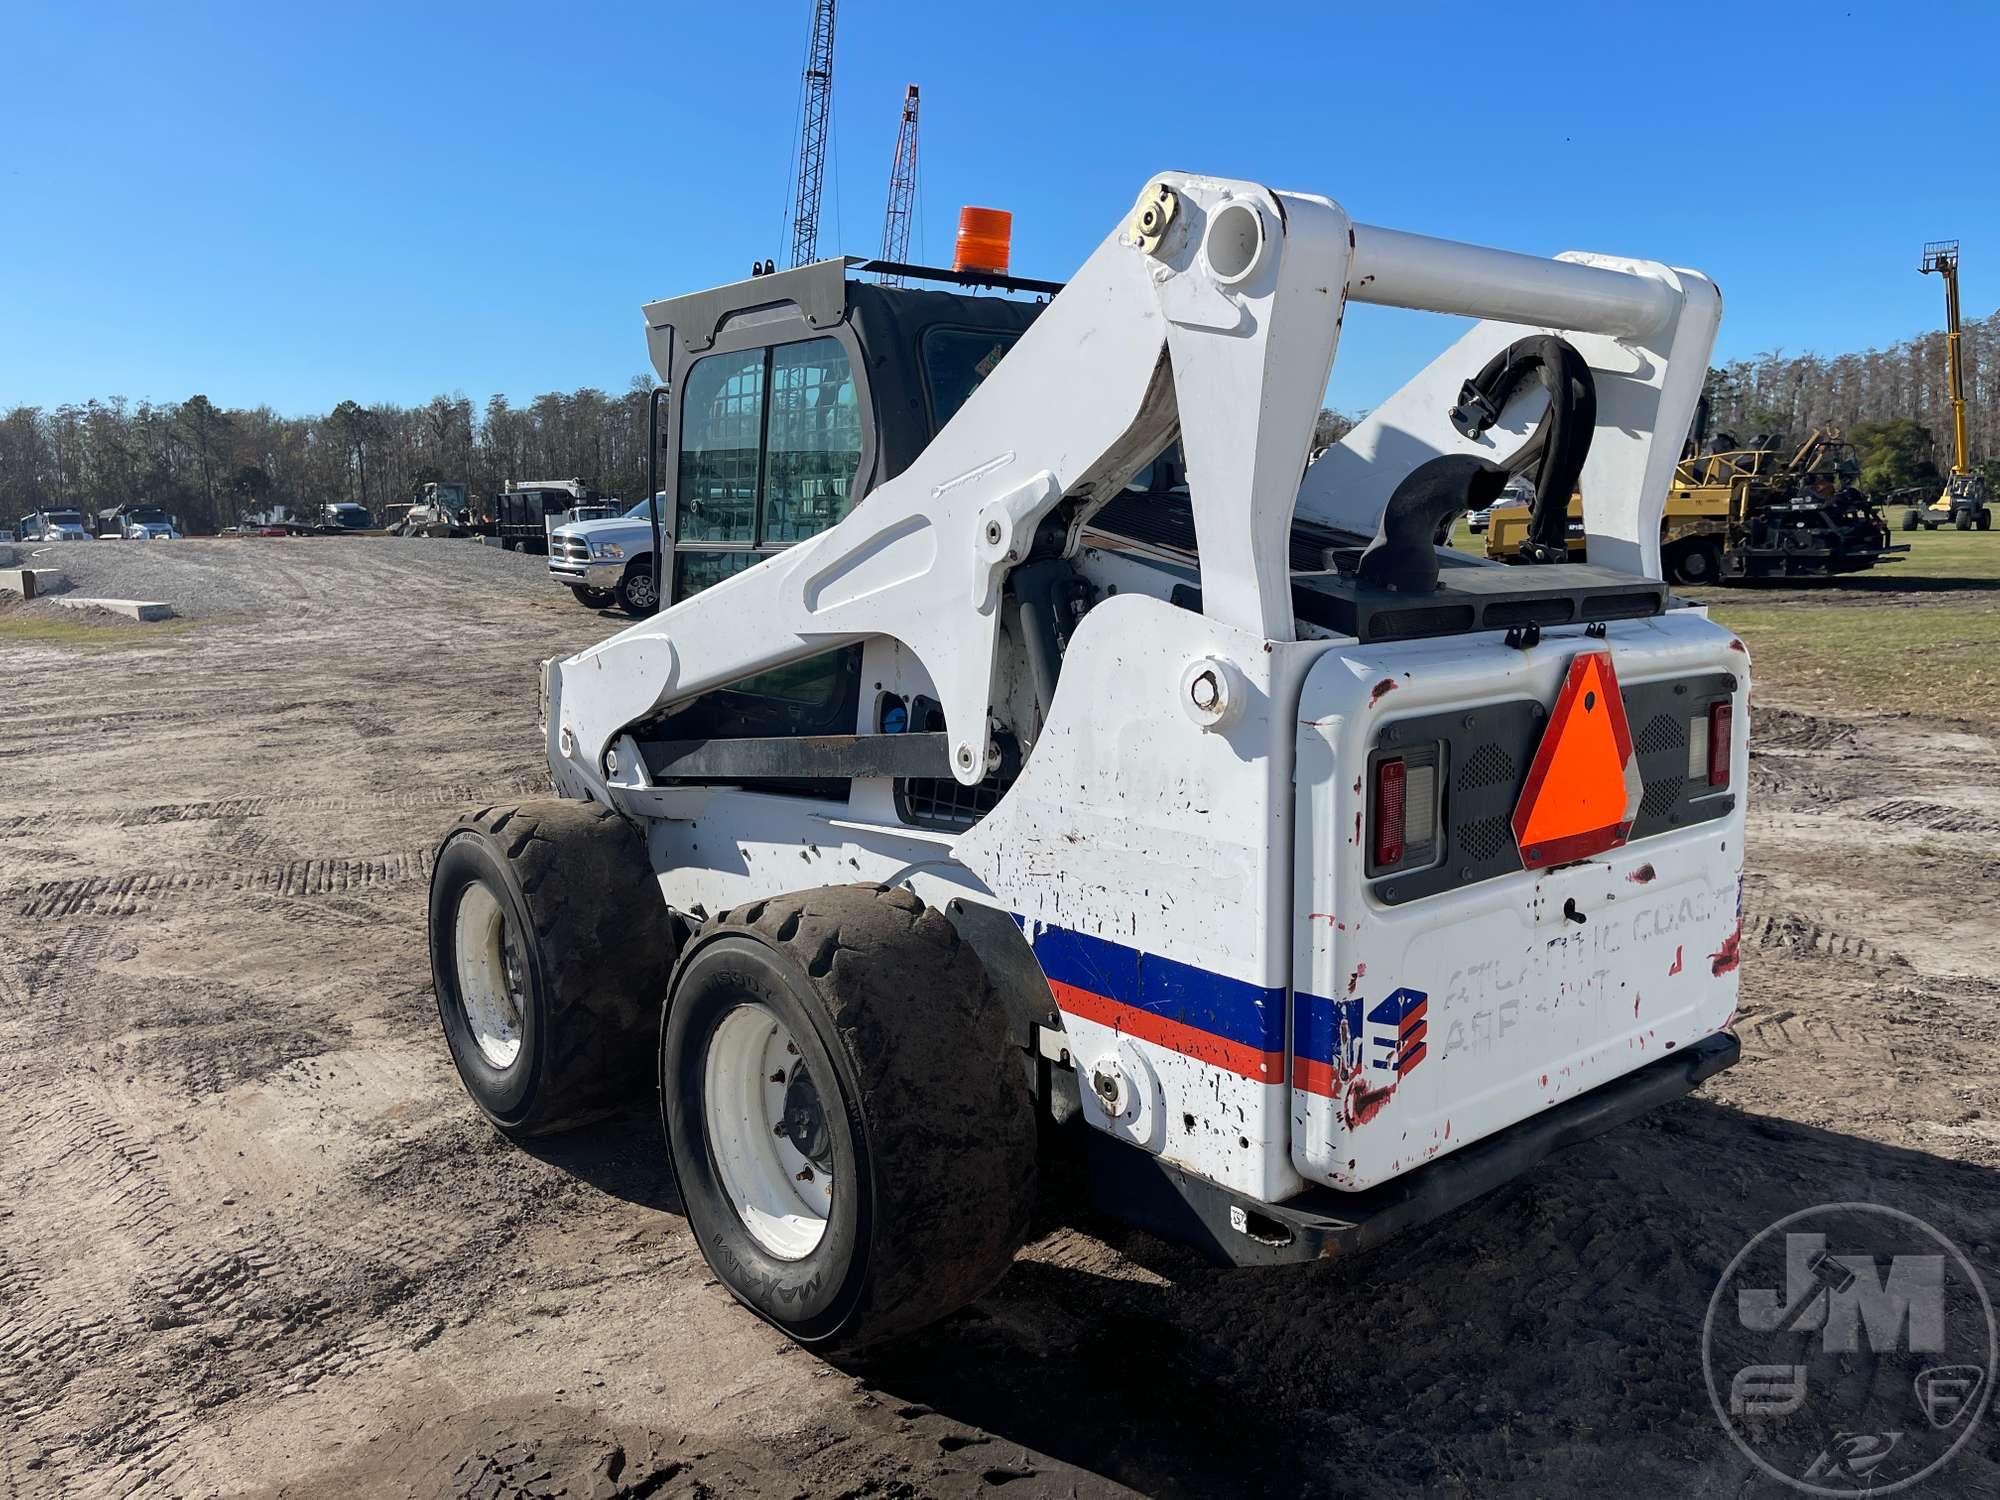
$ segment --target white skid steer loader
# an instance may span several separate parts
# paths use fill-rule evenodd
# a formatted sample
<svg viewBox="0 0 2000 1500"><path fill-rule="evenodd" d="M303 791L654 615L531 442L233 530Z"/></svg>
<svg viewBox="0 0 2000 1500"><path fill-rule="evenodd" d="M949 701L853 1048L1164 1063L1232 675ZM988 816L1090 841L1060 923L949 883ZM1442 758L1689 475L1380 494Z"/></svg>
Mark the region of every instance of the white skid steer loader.
<svg viewBox="0 0 2000 1500"><path fill-rule="evenodd" d="M1168 174L1049 300L873 285L834 260L648 306L648 335L668 402L658 614L543 670L552 800L479 813L445 839L430 892L430 940L443 1027L468 1092L502 1132L532 1137L610 1110L656 1082L667 1147L692 1232L731 1292L802 1343L852 1349L935 1321L994 1283L1025 1236L1041 1152L1079 1149L1106 1208L1240 1264L1358 1250L1489 1190L1554 1151L1681 1095L1734 1061L1748 684L1743 645L1660 582L1659 517L1720 317L1715 286L1691 271L1588 253L1547 260L1358 225L1331 199ZM1428 309L1482 320L1308 469L1308 448L1349 301ZM1450 521L1532 472L1539 566L1503 567L1434 546ZM1559 561L1574 490L1584 495L1590 562Z"/></svg>

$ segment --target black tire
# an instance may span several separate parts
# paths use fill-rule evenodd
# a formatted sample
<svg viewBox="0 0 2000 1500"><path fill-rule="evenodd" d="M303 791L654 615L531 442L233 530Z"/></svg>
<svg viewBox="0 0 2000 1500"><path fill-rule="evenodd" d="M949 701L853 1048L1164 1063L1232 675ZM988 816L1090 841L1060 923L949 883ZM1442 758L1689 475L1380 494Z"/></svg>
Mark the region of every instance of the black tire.
<svg viewBox="0 0 2000 1500"><path fill-rule="evenodd" d="M603 590L580 585L571 585L574 596L584 607L601 610L616 604L618 596L615 590Z"/></svg>
<svg viewBox="0 0 2000 1500"><path fill-rule="evenodd" d="M1974 524L1976 529L1980 531L1986 531L1990 529L1991 521L1991 512L1982 508L1976 515Z"/></svg>
<svg viewBox="0 0 2000 1500"><path fill-rule="evenodd" d="M1971 511L1961 509L1955 515L1953 521L1955 529L1966 532L1972 528L1973 518Z"/></svg>
<svg viewBox="0 0 2000 1500"><path fill-rule="evenodd" d="M974 1300L1001 1278L1026 1235L1036 1189L1036 1127L1022 1054L1009 1040L1003 1009L979 960L945 916L899 888L843 885L786 896L731 911L689 947L676 972L661 1036L661 1101L669 1153L690 1227L715 1273L739 1300L803 1345L851 1350L914 1331ZM823 1235L808 1253L788 1260L772 1253L749 1231L721 1175L704 1105L709 1047L723 1021L747 1003L760 1004L786 1026L814 1088L823 1157L833 1181Z"/></svg>
<svg viewBox="0 0 2000 1500"><path fill-rule="evenodd" d="M659 1007L675 959L676 936L639 835L612 810L595 803L551 800L483 810L455 826L440 846L429 893L429 943L440 1018L455 1065L468 1093L497 1128L513 1137L534 1137L577 1126L616 1108L643 1090L650 1077ZM461 983L458 948L460 909L476 884L497 902L513 952L499 951L497 970L507 974L519 1048L510 1061L498 1061L480 1046Z"/></svg>
<svg viewBox="0 0 2000 1500"><path fill-rule="evenodd" d="M1721 552L1713 543L1704 541L1685 544L1674 554L1671 565L1672 576L1675 582L1690 585L1708 585L1717 582L1721 571Z"/></svg>
<svg viewBox="0 0 2000 1500"><path fill-rule="evenodd" d="M1918 512L1914 508L1905 510L1902 518L1901 529L1906 532L1912 532L1917 529L1919 522Z"/></svg>
<svg viewBox="0 0 2000 1500"><path fill-rule="evenodd" d="M650 556L632 560L627 566L615 590L616 602L626 613L639 617L651 615L657 610L658 600Z"/></svg>

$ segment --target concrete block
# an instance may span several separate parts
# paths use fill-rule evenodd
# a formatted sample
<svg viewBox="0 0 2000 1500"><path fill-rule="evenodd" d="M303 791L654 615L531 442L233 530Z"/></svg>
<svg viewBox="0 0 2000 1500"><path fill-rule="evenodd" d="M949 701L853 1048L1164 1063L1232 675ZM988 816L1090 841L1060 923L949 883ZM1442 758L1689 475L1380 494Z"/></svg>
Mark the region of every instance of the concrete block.
<svg viewBox="0 0 2000 1500"><path fill-rule="evenodd" d="M68 586L66 576L58 569L9 568L0 570L0 591L9 591L21 594L25 600L60 591Z"/></svg>
<svg viewBox="0 0 2000 1500"><path fill-rule="evenodd" d="M139 621L155 621L173 618L176 612L165 602L142 601L65 595L54 601L65 606L83 608L98 608L128 616Z"/></svg>

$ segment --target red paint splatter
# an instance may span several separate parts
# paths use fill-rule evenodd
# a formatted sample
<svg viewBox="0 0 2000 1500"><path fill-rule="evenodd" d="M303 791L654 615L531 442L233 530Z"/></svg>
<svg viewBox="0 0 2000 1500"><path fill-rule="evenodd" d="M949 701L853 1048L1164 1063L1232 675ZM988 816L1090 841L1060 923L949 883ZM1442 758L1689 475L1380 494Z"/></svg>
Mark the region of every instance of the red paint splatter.
<svg viewBox="0 0 2000 1500"><path fill-rule="evenodd" d="M1357 776L1353 789L1357 796L1361 794L1362 790L1362 778Z"/></svg>
<svg viewBox="0 0 2000 1500"><path fill-rule="evenodd" d="M1540 1076L1540 1085L1546 1087L1550 1079L1546 1073Z"/></svg>
<svg viewBox="0 0 2000 1500"><path fill-rule="evenodd" d="M1308 918L1310 920L1324 920L1331 924L1338 925L1336 922L1336 917L1334 913L1327 913L1311 912Z"/></svg>
<svg viewBox="0 0 2000 1500"><path fill-rule="evenodd" d="M1683 957L1681 945L1677 945L1675 958L1668 972L1670 977L1679 974L1683 968Z"/></svg>
<svg viewBox="0 0 2000 1500"><path fill-rule="evenodd" d="M1635 992L1634 1007L1634 1017L1637 1018L1640 1011L1640 996L1638 992Z"/></svg>
<svg viewBox="0 0 2000 1500"><path fill-rule="evenodd" d="M1712 974L1718 977L1736 970L1740 962L1740 948L1741 920L1723 942L1721 949L1710 955Z"/></svg>
<svg viewBox="0 0 2000 1500"><path fill-rule="evenodd" d="M1370 699L1371 706L1377 702L1389 692L1394 690L1399 686L1393 678L1384 678L1375 685L1371 692Z"/></svg>
<svg viewBox="0 0 2000 1500"><path fill-rule="evenodd" d="M1396 1085L1392 1082L1373 1090L1357 1078L1343 1100L1343 1115L1349 1128L1359 1127L1372 1121L1393 1097Z"/></svg>
<svg viewBox="0 0 2000 1500"><path fill-rule="evenodd" d="M1451 1128L1451 1122L1447 1118L1444 1129L1444 1139L1449 1140Z"/></svg>
<svg viewBox="0 0 2000 1500"><path fill-rule="evenodd" d="M1740 639L1733 638L1730 642L1730 649L1747 655L1747 649Z"/></svg>
<svg viewBox="0 0 2000 1500"><path fill-rule="evenodd" d="M1629 874L1627 878L1629 882L1637 884L1647 884L1657 878L1657 872L1651 863L1645 863Z"/></svg>
<svg viewBox="0 0 2000 1500"><path fill-rule="evenodd" d="M1365 975L1366 971L1365 962L1357 965L1348 982L1347 991L1350 995L1354 993L1359 979Z"/></svg>
<svg viewBox="0 0 2000 1500"><path fill-rule="evenodd" d="M1363 814L1358 810L1355 817L1355 824L1354 841L1358 847L1361 843L1362 833Z"/></svg>

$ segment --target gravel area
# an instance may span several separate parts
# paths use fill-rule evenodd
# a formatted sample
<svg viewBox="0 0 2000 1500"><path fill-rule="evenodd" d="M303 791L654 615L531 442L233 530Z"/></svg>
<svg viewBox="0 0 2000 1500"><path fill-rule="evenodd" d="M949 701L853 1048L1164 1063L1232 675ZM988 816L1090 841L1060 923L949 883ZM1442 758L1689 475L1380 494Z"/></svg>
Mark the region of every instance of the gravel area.
<svg viewBox="0 0 2000 1500"><path fill-rule="evenodd" d="M374 570L437 572L441 580L518 589L525 595L567 599L548 578L545 557L504 551L478 542L404 538L299 538L190 539L167 542L95 542L24 546L20 565L61 568L75 592L96 597L163 601L188 618L249 613L296 605L302 596L327 587L326 549L343 548L342 556Z"/></svg>

